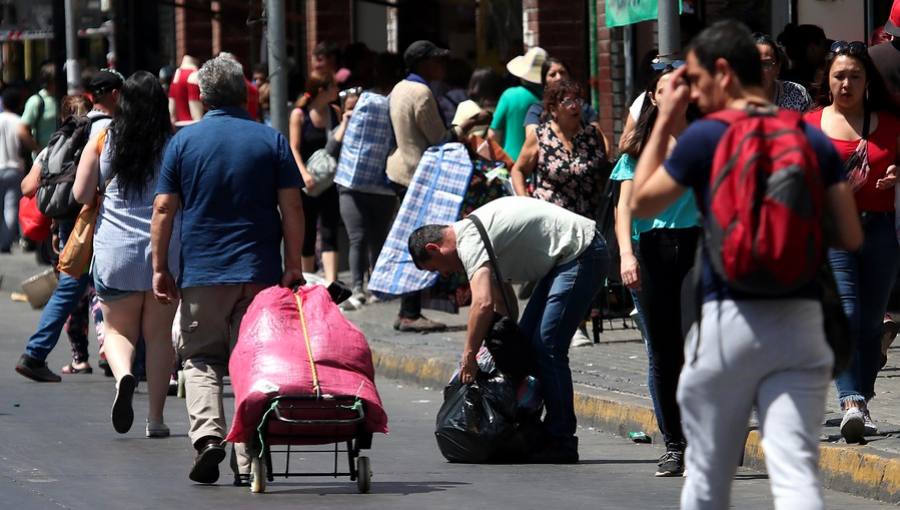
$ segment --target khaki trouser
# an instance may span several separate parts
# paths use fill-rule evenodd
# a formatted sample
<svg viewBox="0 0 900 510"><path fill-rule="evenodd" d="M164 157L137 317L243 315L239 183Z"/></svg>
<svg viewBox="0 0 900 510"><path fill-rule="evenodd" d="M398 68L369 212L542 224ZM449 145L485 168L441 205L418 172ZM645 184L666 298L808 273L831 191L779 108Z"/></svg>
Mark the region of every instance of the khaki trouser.
<svg viewBox="0 0 900 510"><path fill-rule="evenodd" d="M252 300L266 286L250 284L182 288L181 320L181 335L177 349L184 362L186 401L190 422L189 436L193 445L206 436L225 438L227 434L226 421L223 403L223 379L227 372L230 354L236 343L242 320ZM236 466L240 473L249 473L249 455L244 444L235 444Z"/></svg>

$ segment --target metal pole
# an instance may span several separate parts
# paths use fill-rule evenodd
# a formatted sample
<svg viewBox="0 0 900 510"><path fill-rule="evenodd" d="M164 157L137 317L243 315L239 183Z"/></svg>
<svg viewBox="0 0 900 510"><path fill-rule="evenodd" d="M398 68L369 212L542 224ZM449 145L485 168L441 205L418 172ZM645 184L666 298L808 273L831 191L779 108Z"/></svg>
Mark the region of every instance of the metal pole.
<svg viewBox="0 0 900 510"><path fill-rule="evenodd" d="M288 112L289 114L287 91L288 73L286 53L285 5L283 0L267 0L266 12L269 61L270 101L270 113L272 121L272 127L289 137Z"/></svg>
<svg viewBox="0 0 900 510"><path fill-rule="evenodd" d="M589 14L589 35L588 39L590 49L589 53L590 79L589 83L591 96L590 99L592 104L597 111L600 112L599 95L599 83L598 61L597 14L597 5L596 0L588 0ZM613 78L609 76L605 78L610 80Z"/></svg>
<svg viewBox="0 0 900 510"><path fill-rule="evenodd" d="M69 94L76 94L81 92L80 68L77 59L77 36L75 24L75 17L73 5L73 0L65 0L65 4L64 8L65 12L66 28L65 32L66 48L66 59L67 89Z"/></svg>
<svg viewBox="0 0 900 510"><path fill-rule="evenodd" d="M658 4L659 46L659 55L662 55L661 61L672 60L677 60L668 56L681 51L680 43L679 0L660 0Z"/></svg>

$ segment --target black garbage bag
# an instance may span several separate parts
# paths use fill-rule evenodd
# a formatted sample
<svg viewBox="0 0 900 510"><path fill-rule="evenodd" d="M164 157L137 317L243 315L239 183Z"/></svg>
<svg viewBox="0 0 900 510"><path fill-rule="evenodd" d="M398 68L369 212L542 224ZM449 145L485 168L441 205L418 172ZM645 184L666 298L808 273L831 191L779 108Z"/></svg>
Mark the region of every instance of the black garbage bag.
<svg viewBox="0 0 900 510"><path fill-rule="evenodd" d="M517 386L495 371L490 374L479 370L475 382L467 385L456 380L445 388L445 400L437 416L435 434L439 448L447 461L465 463L524 462L541 443L542 430L539 418L543 408L534 409L521 406Z"/></svg>

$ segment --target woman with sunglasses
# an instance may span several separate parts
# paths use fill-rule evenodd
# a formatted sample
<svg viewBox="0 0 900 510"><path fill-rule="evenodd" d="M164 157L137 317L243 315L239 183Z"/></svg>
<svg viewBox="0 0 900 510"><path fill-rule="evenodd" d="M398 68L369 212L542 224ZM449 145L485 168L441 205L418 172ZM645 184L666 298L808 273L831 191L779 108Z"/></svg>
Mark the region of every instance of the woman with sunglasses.
<svg viewBox="0 0 900 510"><path fill-rule="evenodd" d="M585 122L583 115L583 90L577 83L565 80L552 83L544 93L545 108L549 115L549 119L527 134L522 150L510 173L516 195L527 196L526 180L535 174L533 197L553 203L588 218L595 219L599 209L603 186L603 179L609 164L605 140L601 131L593 125ZM590 345L583 323L572 342L574 346Z"/></svg>
<svg viewBox="0 0 900 510"><path fill-rule="evenodd" d="M767 98L774 104L783 109L790 109L804 113L810 108L812 101L808 92L805 87L794 82L778 79L783 66L787 61L787 56L783 49L778 45L770 35L757 32L753 34L761 58L763 74L763 88Z"/></svg>
<svg viewBox="0 0 900 510"><path fill-rule="evenodd" d="M850 368L835 380L844 416L841 425L841 433L848 443L859 442L866 435L878 434L866 404L875 395L874 384L880 367L882 322L888 299L900 265L900 248L894 228L895 165L900 139L900 105L888 91L882 77L873 63L863 42L836 41L831 47L824 70L816 88L816 109L805 116L806 122L820 128L832 141L845 164L864 232L865 242L858 251L830 250L828 258L836 279L844 310L849 321L855 352Z"/></svg>
<svg viewBox="0 0 900 510"><path fill-rule="evenodd" d="M692 306L682 300L683 285L694 263L697 242L702 232L697 222L698 212L693 193L687 193L653 220L633 220L628 204L632 195L635 167L657 118L660 104L667 100L662 91L673 75L675 67L667 66L649 81L635 128L621 146L623 154L610 178L621 182L616 218L616 232L621 258L621 275L623 283L637 295L636 303L646 332L650 371L650 386L658 423L666 444L666 452L660 459L656 477L680 476L684 470L684 453L686 441L682 428L680 411L676 398L678 380L684 361L683 347L686 330L690 327L691 310L682 308ZM678 135L688 127L689 115L686 107L673 131ZM675 141L673 137L669 143L670 150L674 147ZM633 248L637 240L637 255Z"/></svg>
<svg viewBox="0 0 900 510"><path fill-rule="evenodd" d="M325 190L317 190L313 177L306 167L306 163L317 150L325 148L331 130L339 125L341 113L334 103L340 97L337 82L331 71L315 70L310 73L305 86L305 92L298 100L290 118L290 145L306 187L303 202L305 229L302 253L303 273L316 273L316 237L321 234L322 262L326 280L330 282L336 281L338 270L338 229L340 218L338 190L332 186Z"/></svg>

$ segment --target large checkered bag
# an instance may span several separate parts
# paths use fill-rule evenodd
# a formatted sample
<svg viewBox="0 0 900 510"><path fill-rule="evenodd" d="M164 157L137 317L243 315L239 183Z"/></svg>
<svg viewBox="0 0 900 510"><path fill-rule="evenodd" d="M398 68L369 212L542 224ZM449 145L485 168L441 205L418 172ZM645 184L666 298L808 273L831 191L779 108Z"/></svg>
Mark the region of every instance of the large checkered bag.
<svg viewBox="0 0 900 510"><path fill-rule="evenodd" d="M440 146L431 147L423 154L373 271L368 287L369 291L384 299L421 290L434 284L438 274L417 269L408 251L408 237L415 229L426 224L451 224L457 220L473 171L471 159L465 146L459 143L451 143Z"/></svg>
<svg viewBox="0 0 900 510"><path fill-rule="evenodd" d="M395 145L391 122L388 98L375 93L363 92L355 106L344 135L334 182L355 191L374 192L391 190L385 173L387 158Z"/></svg>

